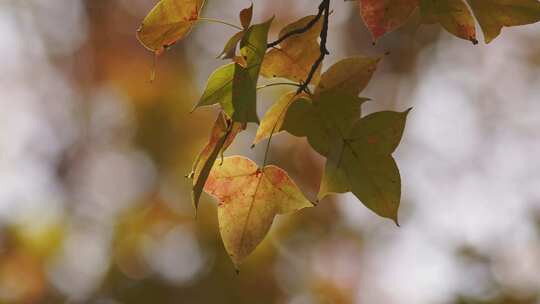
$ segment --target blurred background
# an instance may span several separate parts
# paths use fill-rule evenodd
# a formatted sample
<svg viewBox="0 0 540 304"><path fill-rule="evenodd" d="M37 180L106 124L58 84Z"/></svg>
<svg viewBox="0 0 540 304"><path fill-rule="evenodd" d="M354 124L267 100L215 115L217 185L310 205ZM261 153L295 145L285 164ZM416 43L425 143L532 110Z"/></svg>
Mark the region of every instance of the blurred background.
<svg viewBox="0 0 540 304"><path fill-rule="evenodd" d="M540 25L506 29L492 44L475 46L446 34L439 26L421 26L415 14L406 27L381 39L375 47L358 14L356 2L333 1L329 46L331 53L324 66L351 55L386 55L364 95L374 100L364 107L364 113L385 109L402 110L413 106L404 138L396 154L404 183L401 214L401 229L372 213L350 194L331 197L310 210L277 218L268 237L247 260L237 275L225 252L218 232L215 200L204 195L196 221L190 200L190 181L184 178L197 154L206 141L218 109L206 108L189 115L210 73L224 62L214 59L233 30L218 24L199 24L189 37L158 58L156 81L149 83L153 57L135 39L134 32L155 0L0 0L0 303L277 303L300 304L318 303L451 304L540 303ZM302 140L283 134L274 138L269 160L287 170L310 199L315 199L324 161ZM255 23L275 14L272 37L286 24L316 11L318 0L255 0ZM209 0L202 16L237 22L237 11L250 5L248 0ZM265 142L249 150L256 128L250 125L226 154L243 154L261 163ZM260 92L260 115L286 88L272 87Z"/></svg>

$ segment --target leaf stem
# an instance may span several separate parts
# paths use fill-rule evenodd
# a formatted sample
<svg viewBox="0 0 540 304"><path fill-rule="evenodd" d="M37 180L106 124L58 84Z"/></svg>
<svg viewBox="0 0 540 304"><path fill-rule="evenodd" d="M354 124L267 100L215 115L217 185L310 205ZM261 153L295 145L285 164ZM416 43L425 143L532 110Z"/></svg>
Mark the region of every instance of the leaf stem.
<svg viewBox="0 0 540 304"><path fill-rule="evenodd" d="M203 21L213 23L217 23L226 25L234 28L240 30L244 30L243 28L239 26L229 22L223 20L212 18L200 17L196 20L199 21Z"/></svg>
<svg viewBox="0 0 540 304"><path fill-rule="evenodd" d="M301 87L301 84L288 82L281 82L277 83L273 83L264 85L257 87L257 91L258 90L270 87L277 86L286 86L286 85L290 86Z"/></svg>

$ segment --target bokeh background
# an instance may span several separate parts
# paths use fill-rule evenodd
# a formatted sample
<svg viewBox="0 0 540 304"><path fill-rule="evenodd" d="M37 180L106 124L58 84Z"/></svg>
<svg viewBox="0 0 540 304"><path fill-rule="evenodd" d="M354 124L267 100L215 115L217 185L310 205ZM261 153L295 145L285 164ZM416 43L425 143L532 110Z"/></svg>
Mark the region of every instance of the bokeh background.
<svg viewBox="0 0 540 304"><path fill-rule="evenodd" d="M153 56L135 41L134 31L155 0L0 0L0 303L278 303L487 304L540 304L540 39L540 25L508 29L493 44L475 46L446 34L439 26L421 26L416 14L406 27L381 39L375 46L357 13L356 2L333 1L329 46L331 53L324 66L344 57L359 54L386 56L364 95L374 100L365 106L365 113L385 109L402 110L414 106L402 144L396 154L402 175L404 195L400 212L401 228L373 214L351 195L335 196L296 214L277 218L268 237L247 260L237 275L223 248L217 227L216 204L211 197L204 195L197 221L190 203L190 182L183 177L206 140L217 110L209 107L189 114L211 72L224 62L214 59L233 30L219 24L200 23L189 37L158 58L156 81L149 83ZM285 134L274 137L269 160L288 170L309 198L315 198L322 170L323 160L302 140ZM283 25L316 11L318 0L255 0L255 22L276 14L272 38ZM247 0L209 0L202 15L237 22L237 11L250 5ZM249 149L256 128L250 125L226 154L243 154L261 163L265 144ZM286 88L272 87L260 92L259 109L262 113Z"/></svg>

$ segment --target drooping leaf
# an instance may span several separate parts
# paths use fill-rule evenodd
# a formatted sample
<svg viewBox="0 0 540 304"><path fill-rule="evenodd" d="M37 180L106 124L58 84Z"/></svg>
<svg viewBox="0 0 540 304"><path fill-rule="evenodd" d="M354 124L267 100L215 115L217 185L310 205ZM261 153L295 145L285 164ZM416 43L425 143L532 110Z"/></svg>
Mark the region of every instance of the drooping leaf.
<svg viewBox="0 0 540 304"><path fill-rule="evenodd" d="M168 47L185 37L190 31L193 25L198 19L204 0L160 0L144 19L137 32L137 38L146 48L158 54Z"/></svg>
<svg viewBox="0 0 540 304"><path fill-rule="evenodd" d="M230 122L221 111L212 129L209 141L200 153L193 165L190 176L193 180L192 199L193 206L197 209L202 191L212 167L214 164L218 156L226 150L239 132L245 129L245 125Z"/></svg>
<svg viewBox="0 0 540 304"><path fill-rule="evenodd" d="M237 62L223 66L213 72L208 81L204 92L201 98L195 107L206 106L220 103L223 110L233 121L242 123L253 122L259 123L256 113L256 87L262 61L266 52L268 31L273 18L266 22L250 26L244 34L240 43L240 54L243 59L242 62Z"/></svg>
<svg viewBox="0 0 540 304"><path fill-rule="evenodd" d="M460 38L469 40L475 44L477 44L475 24L473 17L466 4L461 0L421 0L421 12L424 22L429 23L440 23L447 31Z"/></svg>
<svg viewBox="0 0 540 304"><path fill-rule="evenodd" d="M219 200L218 209L218 218L221 235L226 249L237 268L243 261L257 246L264 238L268 232L273 220L276 215L295 211L312 206L285 171L275 166L267 166L261 169L252 161L240 156L225 157L222 164L216 163L212 170L204 188L206 192L214 196Z"/></svg>
<svg viewBox="0 0 540 304"><path fill-rule="evenodd" d="M531 24L540 21L540 2L536 0L468 0L469 3L480 25L484 34L486 43L489 43L499 35L503 27Z"/></svg>
<svg viewBox="0 0 540 304"><path fill-rule="evenodd" d="M344 59L331 66L321 77L321 80L315 90L316 95L326 91L340 91L351 95L356 96L367 86L381 59L377 57L368 57L358 56Z"/></svg>
<svg viewBox="0 0 540 304"><path fill-rule="evenodd" d="M414 11L418 6L419 0L358 0L359 4L360 13L366 25L372 34L374 41L378 40L381 36L402 26L409 18Z"/></svg>
<svg viewBox="0 0 540 304"><path fill-rule="evenodd" d="M310 71L313 64L320 55L319 45L317 41L322 28L322 17L307 32L291 36L279 44L279 46L272 49L266 54L262 67L261 74L265 77L279 77L288 79L297 82L305 81ZM279 36L281 38L292 31L306 27L316 16L308 16L286 26L280 31ZM316 72L312 81L313 83L317 84L320 74L320 66Z"/></svg>

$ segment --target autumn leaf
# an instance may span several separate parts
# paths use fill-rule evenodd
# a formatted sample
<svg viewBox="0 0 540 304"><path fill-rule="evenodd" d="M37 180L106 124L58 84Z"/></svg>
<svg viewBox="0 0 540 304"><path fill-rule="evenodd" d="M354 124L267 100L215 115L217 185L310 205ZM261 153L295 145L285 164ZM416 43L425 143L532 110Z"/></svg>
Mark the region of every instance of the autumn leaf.
<svg viewBox="0 0 540 304"><path fill-rule="evenodd" d="M408 20L410 16L418 6L420 0L358 0L360 13L366 25L372 34L374 41L378 40L383 35L400 27Z"/></svg>
<svg viewBox="0 0 540 304"><path fill-rule="evenodd" d="M315 90L315 94L319 94L326 91L341 91L356 96L367 86L380 61L380 57L369 57L357 56L344 59L331 66L321 77L321 81L317 86Z"/></svg>
<svg viewBox="0 0 540 304"><path fill-rule="evenodd" d="M245 29L249 28L250 25L252 20L253 12L253 4L250 4L252 5L248 8L242 9L240 12L239 17L242 27Z"/></svg>
<svg viewBox="0 0 540 304"><path fill-rule="evenodd" d="M317 40L320 34L322 27L322 19L319 19L309 30L304 33L291 36L280 43L278 47L272 48L266 55L262 65L261 74L266 78L278 77L285 78L297 82L305 81L310 71L313 64L320 55L319 44ZM288 25L281 30L279 34L280 39L288 33L292 31L305 28L316 16L308 16ZM320 65L311 82L317 84L320 74Z"/></svg>
<svg viewBox="0 0 540 304"><path fill-rule="evenodd" d="M282 130L282 126L285 115L290 105L298 99L304 98L308 97L302 93L299 94L295 91L290 91L281 96L279 100L273 104L270 108L265 114L258 129L253 143L254 145L258 143L262 140L269 137L272 133L276 133Z"/></svg>
<svg viewBox="0 0 540 304"><path fill-rule="evenodd" d="M540 2L536 0L468 0L469 3L477 19L484 34L486 43L489 43L499 35L503 27L531 24L540 21Z"/></svg>
<svg viewBox="0 0 540 304"><path fill-rule="evenodd" d="M296 102L290 106L283 123L283 129L296 136L305 136L312 147L327 159L318 196L319 200L331 193L342 193L351 191L370 209L379 215L392 219L397 222L397 215L401 192L401 188L399 172L391 155L402 136L406 118L408 111L402 113L392 112L377 112L359 120L360 108L359 99L353 96L336 92L325 92L310 103L303 101ZM306 123L298 118L307 116L313 117Z"/></svg>
<svg viewBox="0 0 540 304"><path fill-rule="evenodd" d="M425 23L440 23L447 31L460 38L467 40L469 40L475 44L477 44L475 24L474 19L466 4L461 0L421 0L421 15Z"/></svg>
<svg viewBox="0 0 540 304"><path fill-rule="evenodd" d="M276 134L283 130L284 113L286 112L289 117L287 127L287 131L293 135L302 137L306 135L314 148L321 154L326 154L327 148L327 141L322 135L321 126L317 124L318 119L311 106L311 102L307 95L303 94L298 95L294 92L288 92L281 97L266 113L257 132L254 142L255 145L262 140L270 136L273 130ZM369 57L357 56L344 59L331 66L321 77L319 84L315 87L315 97L327 91L339 91L344 94L348 94L352 96L357 96L367 85L378 65L380 58L376 57ZM335 114L338 120L352 116L354 121L360 116L359 105L368 99L362 98L353 98L354 100L349 109L338 107L335 108L331 107L326 112ZM336 108L338 111L345 109L344 113L335 113ZM310 125L312 128L304 128L304 125ZM292 106L291 110L288 109Z"/></svg>
<svg viewBox="0 0 540 304"><path fill-rule="evenodd" d="M232 142L238 133L245 129L245 125L237 123L233 123L227 119L225 115L221 112L218 116L211 133L209 141L200 153L193 165L192 171L189 176L193 179L192 200L194 206L197 211L199 201L202 191L212 167L220 154L222 155Z"/></svg>
<svg viewBox="0 0 540 304"><path fill-rule="evenodd" d="M268 31L273 18L264 23L252 25L247 29L240 42L240 55L244 59L241 65L237 62L225 65L219 68L210 76L203 94L194 109L203 106L207 106L219 103L224 111L233 121L243 123L252 122L259 123L256 113L256 87L262 61L266 52Z"/></svg>
<svg viewBox="0 0 540 304"><path fill-rule="evenodd" d="M226 249L237 268L263 239L268 232L275 216L281 214L292 212L312 206L285 171L275 166L270 165L260 169L252 160L239 156L225 157L222 164L216 163L212 170L204 188L206 192L214 196L219 200L218 209L218 217L220 232Z"/></svg>
<svg viewBox="0 0 540 304"><path fill-rule="evenodd" d="M318 196L320 200L330 193L352 192L356 196L370 209L379 215L392 219L397 223L397 216L401 193L401 184L399 171L391 155L397 146L402 136L408 111L402 113L392 112L380 112L369 115L361 119L361 105L369 99L357 97L359 93L366 87L379 61L379 58L352 57L337 63L323 74L312 98L291 99L286 95L278 102L276 107L286 112L282 122L276 119L280 128L295 136L306 137L310 145L319 153L327 158ZM291 101L287 102L287 96Z"/></svg>
<svg viewBox="0 0 540 304"><path fill-rule="evenodd" d="M198 19L204 0L160 0L144 19L137 32L137 38L146 48L158 54L173 44L182 39L189 33L193 25Z"/></svg>

